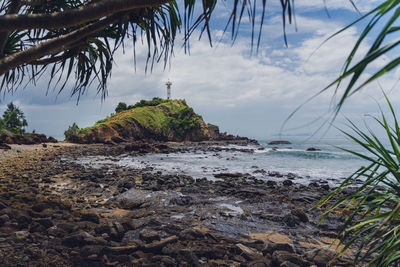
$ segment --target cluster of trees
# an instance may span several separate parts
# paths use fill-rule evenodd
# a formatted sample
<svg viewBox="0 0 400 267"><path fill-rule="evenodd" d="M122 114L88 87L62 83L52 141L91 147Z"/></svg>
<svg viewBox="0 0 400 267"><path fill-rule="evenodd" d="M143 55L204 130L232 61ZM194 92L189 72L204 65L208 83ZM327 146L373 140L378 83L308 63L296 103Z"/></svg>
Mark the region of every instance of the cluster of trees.
<svg viewBox="0 0 400 267"><path fill-rule="evenodd" d="M163 103L167 102L168 100L157 97L155 97L151 100L141 100L133 105L127 105L126 103L122 102L118 103L118 104L115 110L116 113L119 113L123 111L128 110L139 107L150 106L156 106Z"/></svg>
<svg viewBox="0 0 400 267"><path fill-rule="evenodd" d="M24 114L21 109L20 109L12 102L7 105L7 109L4 112L2 118L0 118L0 131L5 129L6 130L10 131L17 134L21 134L25 132L25 131L24 127L28 125L27 121Z"/></svg>

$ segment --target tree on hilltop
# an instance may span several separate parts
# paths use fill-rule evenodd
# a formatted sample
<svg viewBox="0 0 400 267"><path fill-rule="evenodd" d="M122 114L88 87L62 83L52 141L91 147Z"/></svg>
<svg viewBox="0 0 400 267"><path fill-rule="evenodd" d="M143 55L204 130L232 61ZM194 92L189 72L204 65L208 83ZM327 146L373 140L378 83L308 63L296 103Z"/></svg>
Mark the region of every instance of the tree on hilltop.
<svg viewBox="0 0 400 267"><path fill-rule="evenodd" d="M6 110L3 114L3 118L2 123L6 129L7 129L16 133L20 133L24 132L24 127L28 125L27 121L23 112L12 102L7 105L7 109Z"/></svg>

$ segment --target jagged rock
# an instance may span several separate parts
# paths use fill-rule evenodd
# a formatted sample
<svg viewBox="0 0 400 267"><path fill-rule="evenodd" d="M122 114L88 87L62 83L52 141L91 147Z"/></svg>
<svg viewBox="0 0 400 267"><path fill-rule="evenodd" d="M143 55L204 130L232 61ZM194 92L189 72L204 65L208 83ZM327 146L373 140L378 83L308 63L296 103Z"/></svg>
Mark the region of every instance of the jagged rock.
<svg viewBox="0 0 400 267"><path fill-rule="evenodd" d="M269 254L273 254L273 252L277 250L282 251L286 251L291 253L295 253L295 249L292 243L276 243L267 241L263 250L262 251L264 255Z"/></svg>
<svg viewBox="0 0 400 267"><path fill-rule="evenodd" d="M168 237L160 241L156 241L145 245L144 250L150 252L157 252L162 250L162 248L171 243L173 243L177 241L178 239L178 237L174 235L169 237Z"/></svg>
<svg viewBox="0 0 400 267"><path fill-rule="evenodd" d="M159 232L154 231L142 230L139 234L139 238L145 242L148 243L150 243L154 241L160 241L161 238Z"/></svg>
<svg viewBox="0 0 400 267"><path fill-rule="evenodd" d="M242 244L239 243L235 245L239 251L240 255L241 255L247 259L248 260L254 260L261 257L262 255L261 253L256 250L252 248L250 248Z"/></svg>

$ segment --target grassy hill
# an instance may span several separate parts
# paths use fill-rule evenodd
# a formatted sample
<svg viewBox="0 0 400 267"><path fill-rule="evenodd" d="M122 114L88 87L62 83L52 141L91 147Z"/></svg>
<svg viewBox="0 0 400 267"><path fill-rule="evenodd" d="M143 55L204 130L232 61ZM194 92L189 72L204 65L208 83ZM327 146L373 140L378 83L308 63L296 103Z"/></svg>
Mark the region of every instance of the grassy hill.
<svg viewBox="0 0 400 267"><path fill-rule="evenodd" d="M80 143L96 143L121 142L131 140L139 140L182 141L186 140L195 141L208 140L214 137L218 129L206 125L201 116L195 113L192 108L188 106L184 100L162 100L160 104L153 106L143 106L129 109L118 113L99 121L95 125L86 128L80 129L73 135L65 140Z"/></svg>

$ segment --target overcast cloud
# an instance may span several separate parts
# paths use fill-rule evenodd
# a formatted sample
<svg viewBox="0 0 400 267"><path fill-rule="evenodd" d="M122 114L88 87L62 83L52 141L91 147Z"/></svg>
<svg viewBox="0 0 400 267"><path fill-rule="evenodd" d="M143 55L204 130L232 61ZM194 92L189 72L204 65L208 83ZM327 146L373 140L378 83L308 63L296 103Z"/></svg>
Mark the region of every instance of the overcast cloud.
<svg viewBox="0 0 400 267"><path fill-rule="evenodd" d="M172 97L185 99L208 122L219 125L222 131L262 139L278 133L283 122L292 111L336 78L350 49L357 39L360 29L352 28L318 48L324 40L347 23L339 19L325 17L323 1L296 1L298 11L315 12L311 16L298 12L297 18L298 29L296 33L293 27L288 30L290 43L288 48L284 46L280 18L276 16L269 18L264 28L263 39L258 55L250 56L250 42L245 33L239 37L233 46L230 41L223 41L210 48L208 40L204 38L200 41L192 39L190 57L177 45L170 66L164 69L162 64L156 65L152 73L144 73L146 48L137 46L137 72L134 71L132 49L128 45L124 54L120 51L113 69L113 74L108 86L110 93L103 103L93 88L76 106L76 99L70 98L68 90L59 95L54 92L45 95L46 82L43 81L36 86L29 86L13 95L7 95L0 106L0 112L4 111L4 105L10 101L15 101L26 114L30 130L34 129L62 139L64 130L75 121L81 127L86 127L111 114L119 101L132 104L141 99L150 99L154 97L166 97L165 83L169 78L172 82ZM348 100L342 115L357 120L363 119L365 114L371 114L378 110L375 100L382 100L382 95L374 83L356 98ZM319 117L327 118L332 98L332 91L328 91L307 104L288 122L287 129L305 124ZM353 10L347 0L326 2L331 10ZM392 73L379 82L388 92L396 82L399 73ZM379 1L358 1L360 9L368 9ZM293 134L300 133L312 133L314 129L307 127L286 132ZM216 41L221 35L221 29L215 29L213 33ZM399 99L397 90L392 90L391 95L395 99ZM384 64L388 59L382 58L375 67ZM361 47L361 52L365 52L368 47ZM354 19L357 14L353 12ZM337 134L332 131L331 135Z"/></svg>

